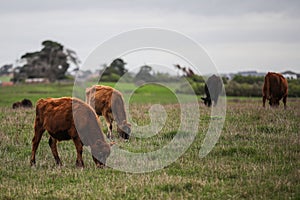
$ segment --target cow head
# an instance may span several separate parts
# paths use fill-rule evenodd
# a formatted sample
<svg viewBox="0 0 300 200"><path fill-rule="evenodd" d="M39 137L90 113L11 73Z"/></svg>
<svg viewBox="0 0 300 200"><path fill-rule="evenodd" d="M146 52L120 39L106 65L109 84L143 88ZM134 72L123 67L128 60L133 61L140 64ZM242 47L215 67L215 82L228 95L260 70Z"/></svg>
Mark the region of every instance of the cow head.
<svg viewBox="0 0 300 200"><path fill-rule="evenodd" d="M212 103L211 98L207 97L206 98L202 97L201 98L204 102L205 105L209 107L213 104Z"/></svg>
<svg viewBox="0 0 300 200"><path fill-rule="evenodd" d="M269 100L269 105L272 107L278 107L279 105L279 99L274 97L271 97Z"/></svg>
<svg viewBox="0 0 300 200"><path fill-rule="evenodd" d="M106 142L99 139L100 140L97 140L95 144L91 145L91 151L93 159L97 167L103 168L105 165L107 159L110 154L110 145L106 143Z"/></svg>
<svg viewBox="0 0 300 200"><path fill-rule="evenodd" d="M131 124L130 124L125 120L123 120L121 124L117 126L117 131L121 137L127 140L128 139L129 139L131 131Z"/></svg>
<svg viewBox="0 0 300 200"><path fill-rule="evenodd" d="M23 105L22 104L21 102L17 102L13 103L12 108L14 109L19 108Z"/></svg>

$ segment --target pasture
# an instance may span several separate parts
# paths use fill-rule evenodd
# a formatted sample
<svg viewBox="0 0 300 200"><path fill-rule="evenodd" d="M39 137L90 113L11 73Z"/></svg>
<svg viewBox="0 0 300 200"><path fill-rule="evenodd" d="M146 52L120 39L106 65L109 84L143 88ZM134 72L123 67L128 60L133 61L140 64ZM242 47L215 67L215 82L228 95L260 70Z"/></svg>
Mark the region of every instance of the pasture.
<svg viewBox="0 0 300 200"><path fill-rule="evenodd" d="M30 168L31 142L33 135L34 109L26 109L12 110L11 104L24 98L30 98L35 105L36 100L42 97L59 97L72 95L72 85L62 84L44 84L40 85L18 85L10 87L0 88L0 157L1 161L0 170L0 199L300 199L300 99L288 97L287 110L283 109L282 102L279 109L262 108L262 98L228 98L226 120L220 137L217 144L207 156L201 159L198 155L205 134L211 121L210 108L205 107L200 101L199 107L200 117L198 134L189 149L176 161L163 169L148 173L137 174L118 171L110 168L97 169L88 150L84 149L83 158L86 166L83 170L75 167L76 152L74 145L71 141L58 143L58 150L64 167L56 167L55 162L48 144L48 136L45 132L38 149L35 168ZM161 132L153 137L146 139L132 138L128 143L116 137L117 145L132 152L148 152L160 148L171 141L178 127L179 119L179 106L174 100L174 96L171 91L151 86L137 90L130 102L130 113L133 121L139 125L144 125L150 122L148 111L151 104L162 103L167 113L167 121ZM163 101L155 98L154 94L164 97ZM106 126L102 122L102 128L106 133ZM116 135L115 127L112 132Z"/></svg>

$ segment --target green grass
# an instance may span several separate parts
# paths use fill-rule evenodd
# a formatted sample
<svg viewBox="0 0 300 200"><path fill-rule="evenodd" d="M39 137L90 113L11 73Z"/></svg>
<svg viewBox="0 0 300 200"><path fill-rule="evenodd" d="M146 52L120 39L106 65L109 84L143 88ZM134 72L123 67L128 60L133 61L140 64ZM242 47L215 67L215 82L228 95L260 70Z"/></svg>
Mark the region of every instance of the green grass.
<svg viewBox="0 0 300 200"><path fill-rule="evenodd" d="M129 102L130 104L135 103L144 104L146 100L148 102L146 103L151 103L155 104L155 103L159 104L176 103L178 102L176 95L175 96L174 92L167 88L159 85L146 85L141 87L140 87L134 91L133 95L131 97Z"/></svg>
<svg viewBox="0 0 300 200"><path fill-rule="evenodd" d="M190 148L176 161L163 169L148 173L136 174L121 172L110 168L102 169L96 168L86 147L83 156L86 168L82 170L75 167L76 154L74 145L71 141L59 143L58 150L64 166L60 168L56 166L48 144L48 133L44 134L37 152L37 165L34 169L30 167L29 162L31 151L31 141L33 134L34 109L24 110L14 110L10 108L12 102L27 97L33 100L48 96L68 96L72 94L72 85L20 85L0 89L1 96L0 107L0 157L1 161L0 170L0 199L300 199L300 175L299 171L300 159L300 99L288 99L288 109L284 110L282 105L279 109L262 108L261 99L253 98L233 99L229 98L225 123L219 141L212 151L205 158L200 159L198 154L210 121L210 109L199 104L200 113L199 132ZM149 110L152 103L162 103L167 114L166 122L159 134L147 139L133 138L127 143L116 137L117 146L135 152L149 152L160 148L172 140L178 128L180 107L177 103L172 92L165 88L154 88L151 86L138 89L131 100L130 113L134 122L140 125L144 125L150 123ZM169 94L163 98L169 98L171 103L161 101L154 98L142 98L146 93Z"/></svg>
<svg viewBox="0 0 300 200"><path fill-rule="evenodd" d="M0 83L1 81L4 82L9 82L11 78L10 76L0 76Z"/></svg>
<svg viewBox="0 0 300 200"><path fill-rule="evenodd" d="M55 84L22 84L11 86L4 87L0 87L0 106L8 106L12 105L15 101L20 101L25 98L29 99L34 103L40 98L72 96L73 92L73 88L79 90L80 94L79 96L84 100L84 89L80 87L74 87L74 83L57 83ZM178 103L178 99L180 99L184 102L189 102L194 100L190 95L176 94L173 91L166 87L158 85L151 85L151 84L138 87L130 83L123 83L118 85L118 87L124 94L124 98L130 98L128 102L132 103L145 104L150 103L154 104L156 103L161 104ZM114 86L114 83L106 83L101 83L109 86ZM87 85L89 86L93 85L92 83ZM130 97L129 95L132 93Z"/></svg>
<svg viewBox="0 0 300 200"><path fill-rule="evenodd" d="M22 84L18 85L19 84L11 86L4 87L0 87L0 95L1 97L0 102L0 106L9 106L13 103L17 101L21 101L22 99L27 98L31 100L34 104L39 98L55 97L72 96L72 94L73 84Z"/></svg>

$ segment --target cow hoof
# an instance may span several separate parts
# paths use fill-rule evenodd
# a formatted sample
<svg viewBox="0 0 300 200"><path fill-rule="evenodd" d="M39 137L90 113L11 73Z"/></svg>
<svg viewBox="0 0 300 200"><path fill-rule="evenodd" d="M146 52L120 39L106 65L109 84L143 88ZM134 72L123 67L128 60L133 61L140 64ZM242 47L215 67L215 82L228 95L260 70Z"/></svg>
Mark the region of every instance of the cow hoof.
<svg viewBox="0 0 300 200"><path fill-rule="evenodd" d="M76 167L79 168L84 168L84 166L83 162L77 161L76 162Z"/></svg>
<svg viewBox="0 0 300 200"><path fill-rule="evenodd" d="M35 167L36 165L35 161L30 161L30 165L31 167Z"/></svg>
<svg viewBox="0 0 300 200"><path fill-rule="evenodd" d="M62 163L61 165L56 165L57 169L58 167L59 169L63 167Z"/></svg>
<svg viewBox="0 0 300 200"><path fill-rule="evenodd" d="M106 165L97 163L96 167L99 169L104 169L106 167L104 166Z"/></svg>

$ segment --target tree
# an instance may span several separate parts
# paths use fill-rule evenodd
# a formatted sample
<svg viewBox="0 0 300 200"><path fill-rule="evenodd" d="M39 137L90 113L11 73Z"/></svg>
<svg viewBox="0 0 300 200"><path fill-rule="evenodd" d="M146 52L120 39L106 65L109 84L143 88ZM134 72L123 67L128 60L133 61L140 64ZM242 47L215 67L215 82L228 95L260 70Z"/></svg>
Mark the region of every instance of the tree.
<svg viewBox="0 0 300 200"><path fill-rule="evenodd" d="M114 60L113 61L108 67L106 64L103 65L105 69L102 74L104 76L108 75L109 77L111 74L115 74L120 76L124 75L127 71L125 68L126 63L122 60L122 59L118 58Z"/></svg>
<svg viewBox="0 0 300 200"><path fill-rule="evenodd" d="M113 61L110 65L110 67L113 73L115 73L119 75L119 76L123 76L127 71L125 68L125 65L128 63L125 63L122 59L118 58L114 60Z"/></svg>
<svg viewBox="0 0 300 200"><path fill-rule="evenodd" d="M7 75L9 75L11 73L13 66L12 64L5 64L7 65L2 65L4 66L0 67L0 76Z"/></svg>
<svg viewBox="0 0 300 200"><path fill-rule="evenodd" d="M73 63L78 67L80 61L74 51L68 49L64 49L64 47L60 43L48 40L42 42L43 48L39 51L26 53L20 58L27 62L22 66L17 68L14 73L14 79L13 77L14 82L19 82L23 81L28 78L45 78L49 79L49 81L53 82L57 80L64 79L66 71L69 67L69 62Z"/></svg>
<svg viewBox="0 0 300 200"><path fill-rule="evenodd" d="M141 67L140 70L136 75L134 79L134 80L138 85L142 83L154 81L155 78L154 77L152 74L152 67L147 65L145 65Z"/></svg>
<svg viewBox="0 0 300 200"><path fill-rule="evenodd" d="M120 58L118 58L114 60L113 61L108 67L107 64L105 64L103 66L104 70L100 71L101 77L101 81L105 81L112 82L118 81L126 72L127 74L127 70L125 67L126 63Z"/></svg>
<svg viewBox="0 0 300 200"><path fill-rule="evenodd" d="M188 81L189 85L192 86L192 87L194 91L191 91L190 88L186 82L184 81L181 85L177 92L182 93L196 93L197 95L201 95L204 93L204 89L205 81L202 76L198 75L190 68L182 67L178 64L175 64L174 67L179 70L183 72L183 76L181 78L187 81Z"/></svg>

